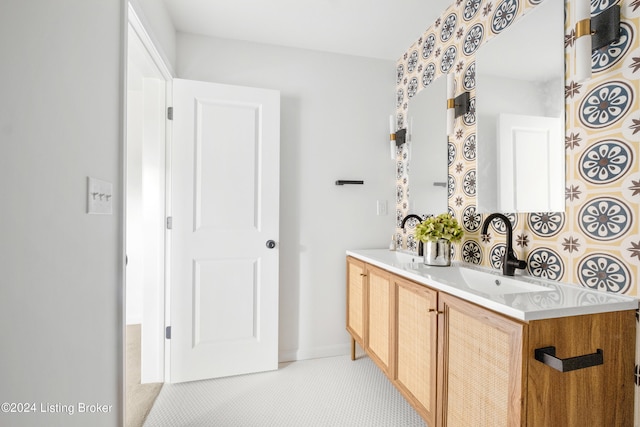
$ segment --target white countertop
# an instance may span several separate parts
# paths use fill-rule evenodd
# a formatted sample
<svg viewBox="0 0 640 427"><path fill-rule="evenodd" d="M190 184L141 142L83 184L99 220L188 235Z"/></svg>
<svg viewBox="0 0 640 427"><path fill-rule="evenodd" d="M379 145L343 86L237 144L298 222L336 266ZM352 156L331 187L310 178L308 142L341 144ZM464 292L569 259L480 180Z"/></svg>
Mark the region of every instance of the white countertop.
<svg viewBox="0 0 640 427"><path fill-rule="evenodd" d="M422 257L407 252L384 249L367 249L365 250L347 250L346 254L416 282L474 303L510 317L525 321L552 318L626 310L634 310L638 308L638 300L632 297L593 290L574 284L568 284L522 275L511 277L503 276L501 271L481 267L466 263L453 263L451 267L425 266L422 262ZM493 275L498 282L504 282L506 287L512 284L512 290L502 295L498 288L485 292L473 288L473 280L468 279L467 273L473 274L473 271L479 271ZM519 284L525 286L538 285L535 291L526 290L520 291L513 290ZM466 283L463 276L467 277Z"/></svg>

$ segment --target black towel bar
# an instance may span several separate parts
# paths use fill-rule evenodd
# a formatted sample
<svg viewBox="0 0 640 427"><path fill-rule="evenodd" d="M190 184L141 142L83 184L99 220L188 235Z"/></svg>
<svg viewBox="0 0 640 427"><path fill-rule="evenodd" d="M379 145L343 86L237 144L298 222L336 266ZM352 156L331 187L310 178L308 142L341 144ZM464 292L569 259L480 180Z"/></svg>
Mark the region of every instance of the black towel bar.
<svg viewBox="0 0 640 427"><path fill-rule="evenodd" d="M337 180L334 185L356 184L362 184L365 182L361 180Z"/></svg>
<svg viewBox="0 0 640 427"><path fill-rule="evenodd" d="M586 368L603 364L603 349L597 349L596 353L562 359L555 357L556 348L552 346L541 348L535 349L535 359L561 372L566 372L574 370Z"/></svg>

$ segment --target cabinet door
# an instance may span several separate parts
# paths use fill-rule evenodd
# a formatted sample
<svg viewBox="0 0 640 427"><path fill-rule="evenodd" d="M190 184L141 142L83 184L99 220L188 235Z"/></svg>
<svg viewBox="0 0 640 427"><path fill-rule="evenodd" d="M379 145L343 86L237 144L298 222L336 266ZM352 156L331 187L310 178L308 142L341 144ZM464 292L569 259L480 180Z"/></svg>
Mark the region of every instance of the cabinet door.
<svg viewBox="0 0 640 427"><path fill-rule="evenodd" d="M396 346L395 381L398 388L425 420L428 425L435 425L436 401L437 331L437 292L426 287L412 282L396 278L395 283L396 313Z"/></svg>
<svg viewBox="0 0 640 427"><path fill-rule="evenodd" d="M523 324L513 321L475 305L445 294L439 294L439 309L442 313L439 326L439 383L442 391L438 399L438 426L471 426L482 427L519 426L523 425L523 394L522 379L524 364L522 355L524 336L526 331Z"/></svg>
<svg viewBox="0 0 640 427"><path fill-rule="evenodd" d="M391 277L389 273L381 269L368 265L367 264L366 269L368 287L367 288L367 318L368 332L365 336L365 345L369 355L374 362L391 378L392 356L391 346L393 341L392 320L393 299L394 299Z"/></svg>
<svg viewBox="0 0 640 427"><path fill-rule="evenodd" d="M364 349L365 315L365 304L366 278L365 265L363 262L347 256L347 317L346 328L356 342Z"/></svg>

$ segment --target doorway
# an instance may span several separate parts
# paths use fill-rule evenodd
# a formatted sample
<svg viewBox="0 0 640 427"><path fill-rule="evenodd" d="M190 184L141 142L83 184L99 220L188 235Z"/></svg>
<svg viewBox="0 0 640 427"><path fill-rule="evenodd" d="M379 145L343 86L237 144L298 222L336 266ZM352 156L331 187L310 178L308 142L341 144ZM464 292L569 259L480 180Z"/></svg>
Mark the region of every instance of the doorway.
<svg viewBox="0 0 640 427"><path fill-rule="evenodd" d="M173 79L130 6L129 15L126 169L126 250L128 261L126 272L126 325L139 325L141 340L141 384L185 381L276 369L278 357L278 280L280 97L279 91ZM167 120L167 106L179 101L175 120ZM197 360L181 357L192 354ZM179 375L191 368L190 375ZM173 139L182 143L170 146ZM225 371L211 370L223 366Z"/></svg>
<svg viewBox="0 0 640 427"><path fill-rule="evenodd" d="M167 128L166 111L170 74L160 59L132 8L129 7L128 41L127 46L127 86L126 103L127 117L126 140L126 190L125 235L127 262L125 275L126 327L125 373L126 383L126 426L141 426L164 382L165 366L164 330L165 318L165 284L166 152Z"/></svg>

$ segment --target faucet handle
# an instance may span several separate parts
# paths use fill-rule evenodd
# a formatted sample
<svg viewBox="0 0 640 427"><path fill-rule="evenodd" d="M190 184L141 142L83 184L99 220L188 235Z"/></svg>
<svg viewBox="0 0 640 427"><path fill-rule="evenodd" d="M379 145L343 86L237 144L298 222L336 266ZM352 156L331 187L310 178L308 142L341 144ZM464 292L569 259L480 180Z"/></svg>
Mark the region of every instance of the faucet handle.
<svg viewBox="0 0 640 427"><path fill-rule="evenodd" d="M507 275L513 275L512 272L516 269L526 269L528 263L524 260L519 260L516 258L508 258L504 260L505 264L505 271L510 271L511 273Z"/></svg>

